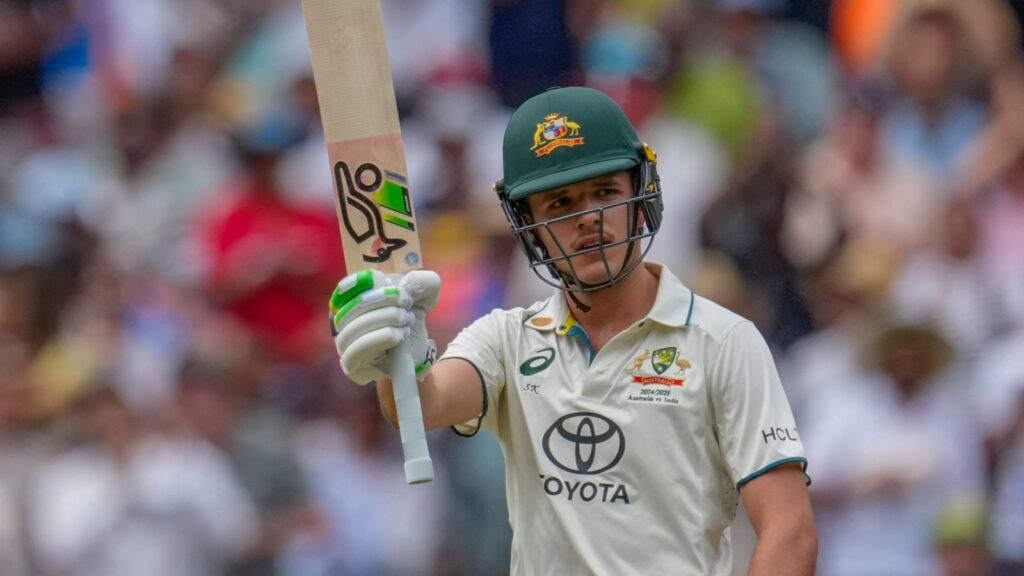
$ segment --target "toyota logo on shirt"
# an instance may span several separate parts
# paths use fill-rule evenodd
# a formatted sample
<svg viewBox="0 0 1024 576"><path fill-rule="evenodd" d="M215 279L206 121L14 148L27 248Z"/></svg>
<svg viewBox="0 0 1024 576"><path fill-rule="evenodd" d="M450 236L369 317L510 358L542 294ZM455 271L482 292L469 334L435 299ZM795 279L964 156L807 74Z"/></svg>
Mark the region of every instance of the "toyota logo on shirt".
<svg viewBox="0 0 1024 576"><path fill-rule="evenodd" d="M545 433L542 440L543 450L548 459L560 469L574 474L595 475L610 470L621 460L625 449L625 441L623 433L619 426L606 417L590 412L577 412L559 418Z"/></svg>

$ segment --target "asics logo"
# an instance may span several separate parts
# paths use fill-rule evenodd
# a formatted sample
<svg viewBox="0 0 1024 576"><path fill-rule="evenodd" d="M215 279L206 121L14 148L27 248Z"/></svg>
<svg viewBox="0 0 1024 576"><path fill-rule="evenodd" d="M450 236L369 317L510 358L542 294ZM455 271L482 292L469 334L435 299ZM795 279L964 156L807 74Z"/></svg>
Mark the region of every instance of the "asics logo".
<svg viewBox="0 0 1024 576"><path fill-rule="evenodd" d="M522 363L519 369L520 373L525 376L530 376L538 373L544 370L550 366L554 360L555 356L555 350L551 346L538 351L536 355L532 356Z"/></svg>

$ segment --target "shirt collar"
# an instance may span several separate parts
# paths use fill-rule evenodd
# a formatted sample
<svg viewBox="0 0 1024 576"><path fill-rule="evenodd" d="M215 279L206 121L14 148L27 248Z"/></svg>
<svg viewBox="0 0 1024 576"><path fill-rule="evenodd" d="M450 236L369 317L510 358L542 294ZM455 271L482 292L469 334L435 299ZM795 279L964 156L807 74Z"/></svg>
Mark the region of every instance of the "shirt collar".
<svg viewBox="0 0 1024 576"><path fill-rule="evenodd" d="M654 304L647 315L648 319L670 327L681 327L690 325L693 313L694 295L692 290L684 285L668 268L659 263L648 261L644 265L659 278L659 283Z"/></svg>
<svg viewBox="0 0 1024 576"><path fill-rule="evenodd" d="M666 267L659 263L648 261L643 264L659 279L655 302L645 318L670 327L681 327L689 325L692 317L694 296L692 290L688 288ZM576 322L565 300L564 290L556 289L553 295L541 304L539 309L525 320L524 325L539 331L555 331L562 336L568 332Z"/></svg>
<svg viewBox="0 0 1024 576"><path fill-rule="evenodd" d="M533 329L544 332L556 330L561 334L566 333L565 322L573 318L565 301L564 292L560 289L555 289L554 293L546 300L540 303L540 308L526 319L524 324Z"/></svg>

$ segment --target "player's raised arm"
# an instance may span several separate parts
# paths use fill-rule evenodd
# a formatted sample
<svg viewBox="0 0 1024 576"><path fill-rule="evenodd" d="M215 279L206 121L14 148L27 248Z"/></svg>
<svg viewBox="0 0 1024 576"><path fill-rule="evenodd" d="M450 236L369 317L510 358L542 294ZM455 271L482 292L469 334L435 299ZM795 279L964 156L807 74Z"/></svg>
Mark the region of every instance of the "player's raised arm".
<svg viewBox="0 0 1024 576"><path fill-rule="evenodd" d="M436 306L442 281L436 273L424 270L412 271L402 275L385 275L377 271L365 270L342 279L332 295L330 305L336 345L344 372L360 386L376 381L382 412L393 425L398 425L398 413L388 367L387 352L407 341L414 358L425 427L429 429L452 425L471 419L479 414L483 401L482 385L477 371L467 362L457 359L441 362L435 368L436 346L428 337L425 322L426 312Z"/></svg>
<svg viewBox="0 0 1024 576"><path fill-rule="evenodd" d="M440 360L420 383L420 391L423 408L424 424L427 430L458 425L479 416L483 405L483 388L478 372L470 363L458 358ZM383 414L393 425L397 425L397 415L391 381L383 378L376 384Z"/></svg>

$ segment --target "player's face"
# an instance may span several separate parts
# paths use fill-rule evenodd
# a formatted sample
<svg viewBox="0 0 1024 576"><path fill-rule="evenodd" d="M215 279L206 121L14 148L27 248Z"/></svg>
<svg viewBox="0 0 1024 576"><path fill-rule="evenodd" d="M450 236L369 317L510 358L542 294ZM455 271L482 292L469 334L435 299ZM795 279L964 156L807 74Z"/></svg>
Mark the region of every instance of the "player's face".
<svg viewBox="0 0 1024 576"><path fill-rule="evenodd" d="M630 172L620 171L530 196L528 200L534 223L550 222L538 230L548 254L555 257L564 255L570 257L554 263L560 270L568 273L574 270L579 281L586 284L597 284L617 275L623 267L628 247L630 211L629 200L634 196Z"/></svg>

